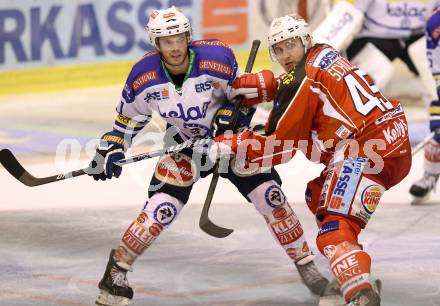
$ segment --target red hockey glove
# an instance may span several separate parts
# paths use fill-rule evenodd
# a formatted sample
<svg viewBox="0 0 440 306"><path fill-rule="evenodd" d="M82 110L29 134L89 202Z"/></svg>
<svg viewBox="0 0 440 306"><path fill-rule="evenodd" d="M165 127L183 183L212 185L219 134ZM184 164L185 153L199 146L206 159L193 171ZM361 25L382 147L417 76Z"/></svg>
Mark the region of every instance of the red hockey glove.
<svg viewBox="0 0 440 306"><path fill-rule="evenodd" d="M214 138L214 142L211 146L208 154L211 161L215 162L217 160L223 158L227 158L238 153L240 154L240 159L244 160L248 159L252 159L258 155L253 153L251 148L261 148L261 144L258 139L255 139L256 134L255 136L251 131L247 130L237 134L222 134ZM250 156L247 156L249 152Z"/></svg>
<svg viewBox="0 0 440 306"><path fill-rule="evenodd" d="M269 167L286 162L292 158L295 152L292 148L285 148L284 143L275 139L274 135L267 137L257 135L248 130L238 134L226 134L217 136L214 140L216 142L211 147L209 154L209 158L214 161L219 158L224 158L233 155L235 155L236 160L257 165L260 167Z"/></svg>
<svg viewBox="0 0 440 306"><path fill-rule="evenodd" d="M245 96L241 104L242 106L249 107L259 103L273 101L278 85L277 80L274 75L272 71L268 70L263 70L257 73L252 73L244 74L236 78L233 83L233 88L231 92L231 98L238 96Z"/></svg>

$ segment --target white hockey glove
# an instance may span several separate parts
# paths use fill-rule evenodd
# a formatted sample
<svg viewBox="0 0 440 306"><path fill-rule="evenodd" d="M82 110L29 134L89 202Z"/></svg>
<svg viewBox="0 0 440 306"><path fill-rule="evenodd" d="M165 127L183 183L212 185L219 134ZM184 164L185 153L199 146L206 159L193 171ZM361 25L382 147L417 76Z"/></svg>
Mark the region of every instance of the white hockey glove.
<svg viewBox="0 0 440 306"><path fill-rule="evenodd" d="M229 145L219 142L214 142L213 140L213 142L209 149L208 153L208 157L212 163L216 163L219 159L229 159L234 153Z"/></svg>

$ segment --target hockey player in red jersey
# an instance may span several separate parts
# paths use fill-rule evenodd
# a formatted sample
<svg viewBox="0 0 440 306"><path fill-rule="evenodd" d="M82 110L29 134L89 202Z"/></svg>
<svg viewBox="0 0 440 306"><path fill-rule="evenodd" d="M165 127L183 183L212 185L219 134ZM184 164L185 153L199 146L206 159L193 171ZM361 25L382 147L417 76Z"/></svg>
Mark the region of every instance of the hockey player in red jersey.
<svg viewBox="0 0 440 306"><path fill-rule="evenodd" d="M408 174L411 164L411 150L408 138L408 127L403 110L399 102L389 100L382 95L369 76L352 64L329 45L314 44L308 25L302 18L294 15L287 15L272 21L268 36L270 53L273 59L279 62L286 72L278 81L269 70L253 74L244 74L234 81L235 94L244 96L242 104L248 106L264 101L274 100L273 108L265 128L265 136L257 135L249 131L231 135L223 135L216 138L217 145L211 148L211 157L218 155L236 154L236 159L246 159L248 168L255 166L264 167L286 162L300 149L311 160L322 162L326 166L321 175L308 183L305 196L307 204L316 217L319 229L316 241L320 252L326 256L348 305L371 306L380 305L380 296L373 288L370 277L371 257L358 241L358 235L366 226L384 192L398 183Z"/></svg>

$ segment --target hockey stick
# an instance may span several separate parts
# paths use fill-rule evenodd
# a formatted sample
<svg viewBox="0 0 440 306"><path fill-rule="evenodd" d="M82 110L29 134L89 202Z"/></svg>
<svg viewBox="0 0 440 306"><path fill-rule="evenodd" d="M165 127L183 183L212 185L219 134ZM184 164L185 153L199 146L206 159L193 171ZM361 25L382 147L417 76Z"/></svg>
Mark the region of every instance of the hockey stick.
<svg viewBox="0 0 440 306"><path fill-rule="evenodd" d="M219 178L218 167L218 161L214 168L213 175L204 204L202 210L199 222L199 225L202 230L211 236L219 238L223 238L231 234L234 230L222 227L215 224L210 220L208 215L209 211L217 184ZM260 44L260 40L253 40L252 45L245 69L245 73L250 73L252 69ZM240 105L242 99L237 99L234 104L234 116L232 121L231 126L235 126L238 119L238 112Z"/></svg>
<svg viewBox="0 0 440 306"><path fill-rule="evenodd" d="M68 179L87 174L88 168L85 168L78 170L46 177L35 177L28 172L24 168L16 158L11 151L7 149L0 150L0 162L9 173L26 186L32 187ZM202 146L210 143L213 139L189 139L183 143L154 151L140 154L119 161L114 164L122 166L132 163L174 152L178 152L186 148L192 148L198 146Z"/></svg>
<svg viewBox="0 0 440 306"><path fill-rule="evenodd" d="M434 138L435 134L435 132L431 132L430 134L421 141L415 146L412 149L412 155L414 155L422 149L430 140Z"/></svg>
<svg viewBox="0 0 440 306"><path fill-rule="evenodd" d="M412 149L412 155L414 155L424 147L428 142L434 138L435 134L440 134L440 128L439 128L432 132L427 136L420 142L414 147Z"/></svg>

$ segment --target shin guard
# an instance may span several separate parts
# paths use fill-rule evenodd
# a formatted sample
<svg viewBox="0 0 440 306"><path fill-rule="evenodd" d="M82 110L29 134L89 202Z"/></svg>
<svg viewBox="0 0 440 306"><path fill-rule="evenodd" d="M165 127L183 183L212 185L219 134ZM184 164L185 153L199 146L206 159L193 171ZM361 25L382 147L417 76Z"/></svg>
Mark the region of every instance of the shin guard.
<svg viewBox="0 0 440 306"><path fill-rule="evenodd" d="M263 216L272 235L275 239L284 249L289 257L296 262L303 260L302 265L309 261L313 260L313 257L306 258L311 255L311 253L304 235L302 226L298 218L288 202L286 197L278 184L274 181L269 181L263 183L253 190L248 196L257 209Z"/></svg>
<svg viewBox="0 0 440 306"><path fill-rule="evenodd" d="M339 285L344 298L348 303L354 294L366 288L371 288L370 276L371 264L371 259L369 255L361 249L357 242L357 236L360 231L360 227L355 223L343 217L329 215L323 220L317 239L317 245L319 249L329 260L331 270L335 276Z"/></svg>
<svg viewBox="0 0 440 306"><path fill-rule="evenodd" d="M116 251L114 256L116 260L132 265L136 258L139 256L151 245L164 229L168 227L175 219L183 207L183 203L174 197L165 193L155 193L147 202L139 215L131 224L125 232L122 238L121 242Z"/></svg>

